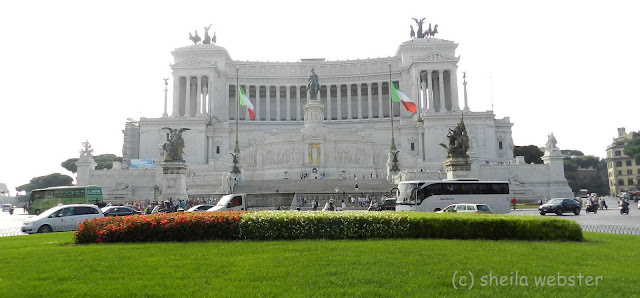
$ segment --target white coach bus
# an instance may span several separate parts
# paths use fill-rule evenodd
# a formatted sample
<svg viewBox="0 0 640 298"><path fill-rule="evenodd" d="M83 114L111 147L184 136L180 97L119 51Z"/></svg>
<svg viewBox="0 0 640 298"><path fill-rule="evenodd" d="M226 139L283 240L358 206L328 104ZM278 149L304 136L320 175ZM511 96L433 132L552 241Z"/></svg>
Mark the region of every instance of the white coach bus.
<svg viewBox="0 0 640 298"><path fill-rule="evenodd" d="M466 203L488 204L494 213L508 213L510 210L509 182L505 181L483 181L468 179L458 179L456 180L428 181L404 181L399 183L396 191L396 211L439 211L451 204Z"/></svg>

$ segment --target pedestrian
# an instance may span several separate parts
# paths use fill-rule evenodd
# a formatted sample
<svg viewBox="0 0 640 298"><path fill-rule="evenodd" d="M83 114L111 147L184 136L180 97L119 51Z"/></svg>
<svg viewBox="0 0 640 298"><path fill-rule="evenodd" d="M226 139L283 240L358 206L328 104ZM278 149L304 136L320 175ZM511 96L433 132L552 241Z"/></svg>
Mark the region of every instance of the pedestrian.
<svg viewBox="0 0 640 298"><path fill-rule="evenodd" d="M318 203L316 199L314 199L311 204L312 210L313 211L317 211Z"/></svg>
<svg viewBox="0 0 640 298"><path fill-rule="evenodd" d="M515 209L516 211L516 199L514 198L511 199L511 203L514 211Z"/></svg>
<svg viewBox="0 0 640 298"><path fill-rule="evenodd" d="M343 198L342 201L341 206L344 211L346 208L346 203Z"/></svg>

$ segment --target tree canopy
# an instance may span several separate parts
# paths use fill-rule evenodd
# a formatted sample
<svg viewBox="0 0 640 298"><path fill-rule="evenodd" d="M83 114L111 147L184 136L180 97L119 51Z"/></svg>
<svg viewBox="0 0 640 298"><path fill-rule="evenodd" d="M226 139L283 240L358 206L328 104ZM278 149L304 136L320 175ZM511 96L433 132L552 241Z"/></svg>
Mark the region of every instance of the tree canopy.
<svg viewBox="0 0 640 298"><path fill-rule="evenodd" d="M561 150L561 153L566 156L584 156L584 153L582 151L576 150Z"/></svg>
<svg viewBox="0 0 640 298"><path fill-rule="evenodd" d="M530 145L526 146L514 146L514 156L524 156L525 162L528 164L533 163L538 164L542 164L543 162L541 158L545 153L538 147L534 145Z"/></svg>
<svg viewBox="0 0 640 298"><path fill-rule="evenodd" d="M101 154L103 155L98 155L93 158L96 163L96 170L105 169L112 169L114 160L121 163L124 159L113 154ZM61 163L62 167L73 173L77 173L77 168L76 163L80 158L70 158Z"/></svg>
<svg viewBox="0 0 640 298"><path fill-rule="evenodd" d="M570 187L574 193L579 191L581 189L587 189L591 192L597 193L601 195L608 194L610 190L609 190L607 174L606 161L595 156L586 156L578 154L572 154L572 156L565 156L564 161L565 178L566 178ZM582 152L574 150L566 150L569 152Z"/></svg>
<svg viewBox="0 0 640 298"><path fill-rule="evenodd" d="M31 179L29 183L16 187L16 191L22 191L29 192L35 189L45 188L49 187L58 186L69 186L73 185L73 178L69 176L58 173L54 173L44 176L36 177Z"/></svg>
<svg viewBox="0 0 640 298"><path fill-rule="evenodd" d="M628 156L635 159L635 160L640 161L640 134L634 134L634 138L626 144L623 150L623 153Z"/></svg>

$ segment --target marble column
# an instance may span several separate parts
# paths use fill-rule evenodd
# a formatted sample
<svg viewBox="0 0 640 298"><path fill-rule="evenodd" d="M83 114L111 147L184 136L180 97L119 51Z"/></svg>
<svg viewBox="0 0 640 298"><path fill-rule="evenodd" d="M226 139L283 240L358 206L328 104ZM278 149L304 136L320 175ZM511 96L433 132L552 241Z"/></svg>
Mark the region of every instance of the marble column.
<svg viewBox="0 0 640 298"><path fill-rule="evenodd" d="M297 121L301 121L301 102L300 93L301 95L300 88L301 90L300 86L296 86L296 119Z"/></svg>
<svg viewBox="0 0 640 298"><path fill-rule="evenodd" d="M276 121L281 121L281 99L280 92L281 86L276 86Z"/></svg>
<svg viewBox="0 0 640 298"><path fill-rule="evenodd" d="M270 86L268 85L265 86L266 92L266 107L265 120L267 121L271 121L271 113L270 90Z"/></svg>
<svg viewBox="0 0 640 298"><path fill-rule="evenodd" d="M444 70L438 70L439 79L439 83L440 107L439 111L441 112L445 112L446 110L445 101L444 78L443 80L444 75Z"/></svg>
<svg viewBox="0 0 640 298"><path fill-rule="evenodd" d="M457 70L458 69L454 69L450 70L451 91L452 109L454 111L458 111L460 110L458 97Z"/></svg>
<svg viewBox="0 0 640 298"><path fill-rule="evenodd" d="M341 94L341 84L338 84L337 87L336 106L337 116L337 120L342 120L342 113Z"/></svg>
<svg viewBox="0 0 640 298"><path fill-rule="evenodd" d="M191 115L191 77L189 76L188 75L186 81L185 100L185 108L184 115L182 116L190 117Z"/></svg>
<svg viewBox="0 0 640 298"><path fill-rule="evenodd" d="M362 107L362 85L359 83L356 84L357 88L357 110L358 116L357 114L358 119L362 119L363 118Z"/></svg>
<svg viewBox="0 0 640 298"><path fill-rule="evenodd" d="M260 111L261 113L260 98L260 89L261 85L256 85L255 88L256 88L255 107L256 110L255 111L256 119L254 120L258 121L261 120L261 116Z"/></svg>
<svg viewBox="0 0 640 298"><path fill-rule="evenodd" d="M434 100L433 95L434 97L433 90L433 83L432 72L431 70L427 70L427 91L429 110L431 112L435 112Z"/></svg>
<svg viewBox="0 0 640 298"><path fill-rule="evenodd" d="M347 119L351 120L352 118L352 104L351 99L352 101L351 94L351 84L347 84L347 110L348 116L347 114Z"/></svg>
<svg viewBox="0 0 640 298"><path fill-rule="evenodd" d="M214 110L214 97L213 99L214 90L213 75L210 75L208 78L208 114L211 116L213 116Z"/></svg>
<svg viewBox="0 0 640 298"><path fill-rule="evenodd" d="M203 101L202 98L202 76L197 76L197 80L196 99L196 111L195 116L201 116L201 106Z"/></svg>
<svg viewBox="0 0 640 298"><path fill-rule="evenodd" d="M287 85L285 86L286 90L286 121L291 121L291 116L290 118L291 112L291 105L290 90L291 86Z"/></svg>
<svg viewBox="0 0 640 298"><path fill-rule="evenodd" d="M427 89L426 85L427 85L425 81L422 81L421 84L420 101L423 109L425 110L429 108L427 105L426 98L427 100Z"/></svg>
<svg viewBox="0 0 640 298"><path fill-rule="evenodd" d="M383 101L384 101L382 93L382 82L379 82L377 83L378 87L378 107L379 111L378 118L384 118L383 107Z"/></svg>
<svg viewBox="0 0 640 298"><path fill-rule="evenodd" d="M178 117L179 115L179 111L180 93L179 88L180 90L180 85L181 77L179 76L174 76L173 85L173 100L172 104L173 108L172 110L171 117Z"/></svg>
<svg viewBox="0 0 640 298"><path fill-rule="evenodd" d="M370 82L365 84L367 85L367 93L368 111L368 119L372 119L373 117L373 109L372 102L373 104L372 95L372 87Z"/></svg>
<svg viewBox="0 0 640 298"><path fill-rule="evenodd" d="M331 105L331 85L326 85L327 99L326 98L327 106L327 111L326 116L327 114L327 120L330 121L332 120Z"/></svg>

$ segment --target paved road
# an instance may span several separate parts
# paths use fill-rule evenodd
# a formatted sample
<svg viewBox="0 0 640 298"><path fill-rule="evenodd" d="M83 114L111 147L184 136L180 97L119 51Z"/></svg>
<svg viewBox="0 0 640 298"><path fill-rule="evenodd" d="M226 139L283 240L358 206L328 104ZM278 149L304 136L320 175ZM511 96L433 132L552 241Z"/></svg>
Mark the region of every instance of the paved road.
<svg viewBox="0 0 640 298"><path fill-rule="evenodd" d="M606 230L599 230L603 232L610 232L640 235L640 211L635 203L630 203L630 215L621 215L617 207L617 198L609 197L605 199L609 208L608 210L599 210L596 214L592 213L587 214L583 207L581 214L576 216L572 213L566 213L562 216L558 216L554 214L548 214L543 217L556 217L566 219L573 220L582 225L585 230L590 230L589 227L618 227L622 226L627 227L632 227L631 231L624 231L620 232L619 229L613 228ZM7 212L0 212L0 237L8 236L25 235L19 230L24 221L33 216L26 214L22 208L17 208L12 216ZM536 209L519 209L508 214L512 215L535 216L542 217Z"/></svg>
<svg viewBox="0 0 640 298"><path fill-rule="evenodd" d="M582 225L615 225L640 226L640 211L635 203L631 202L629 215L621 215L617 206L617 198L608 197L604 199L610 209L604 210L600 210L596 213L588 213L588 215L583 207L580 214L576 216L572 213L565 213L564 215L560 216L553 214L546 214L545 217L557 217L576 221L577 222ZM542 217L536 209L521 209L509 213L512 215L522 215Z"/></svg>
<svg viewBox="0 0 640 298"><path fill-rule="evenodd" d="M19 230L25 220L30 217L35 216L26 214L22 208L15 208L13 215L10 215L9 212L0 212L0 237L4 236L8 236L25 235Z"/></svg>

